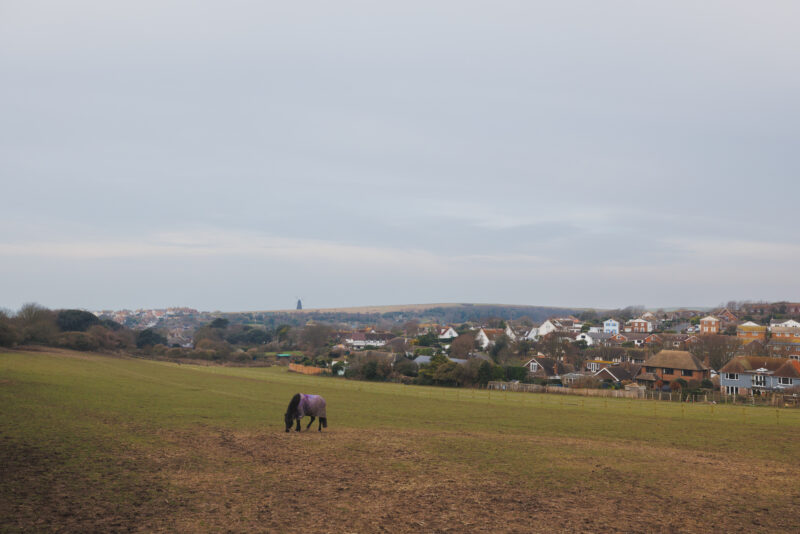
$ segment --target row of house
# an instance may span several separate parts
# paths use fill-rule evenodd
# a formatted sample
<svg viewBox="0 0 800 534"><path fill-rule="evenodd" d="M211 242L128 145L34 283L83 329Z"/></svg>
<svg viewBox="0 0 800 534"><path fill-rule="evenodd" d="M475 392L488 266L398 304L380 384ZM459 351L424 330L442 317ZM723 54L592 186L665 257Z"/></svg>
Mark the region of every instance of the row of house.
<svg viewBox="0 0 800 534"><path fill-rule="evenodd" d="M688 351L670 350L663 350L644 361L618 362L587 362L587 369L596 378L618 383L628 381L649 387L668 387L673 380L682 379L688 382L705 380L711 378L711 369ZM751 395L763 392L780 391L792 388L800 388L800 361L781 358L754 356L739 356L734 358L719 371L720 391L729 395ZM579 373L572 373L568 366L551 358L547 358L540 354L524 364L532 375L552 379L559 379L566 384L577 376L586 376Z"/></svg>

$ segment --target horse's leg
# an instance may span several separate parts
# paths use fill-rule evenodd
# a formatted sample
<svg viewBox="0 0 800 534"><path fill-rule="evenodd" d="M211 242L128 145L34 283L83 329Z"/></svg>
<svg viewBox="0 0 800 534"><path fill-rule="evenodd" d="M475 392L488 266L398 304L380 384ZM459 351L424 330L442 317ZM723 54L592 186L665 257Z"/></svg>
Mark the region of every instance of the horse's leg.
<svg viewBox="0 0 800 534"><path fill-rule="evenodd" d="M315 415L314 417L313 415L309 417L311 418L306 428L308 430L314 421L315 419Z"/></svg>
<svg viewBox="0 0 800 534"><path fill-rule="evenodd" d="M300 422L300 418L298 417L296 420L296 429L294 429L298 432L302 431L301 430Z"/></svg>
<svg viewBox="0 0 800 534"><path fill-rule="evenodd" d="M320 432L322 428L327 428L327 418L325 417L320 417L319 422L319 430Z"/></svg>

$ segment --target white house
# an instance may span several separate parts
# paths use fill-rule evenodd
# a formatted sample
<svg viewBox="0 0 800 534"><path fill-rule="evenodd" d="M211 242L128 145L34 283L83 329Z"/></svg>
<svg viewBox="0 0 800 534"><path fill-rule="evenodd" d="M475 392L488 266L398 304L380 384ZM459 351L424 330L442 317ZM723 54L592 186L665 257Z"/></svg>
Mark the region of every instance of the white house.
<svg viewBox="0 0 800 534"><path fill-rule="evenodd" d="M538 328L540 328L535 326L531 328L531 329L524 337L524 339L535 341L538 341L539 337L538 332Z"/></svg>
<svg viewBox="0 0 800 534"><path fill-rule="evenodd" d="M485 333L483 328L480 328L476 336L476 341L483 351L489 346L490 342L489 338Z"/></svg>
<svg viewBox="0 0 800 534"><path fill-rule="evenodd" d="M603 322L603 333L618 334L619 332L619 322L612 318Z"/></svg>
<svg viewBox="0 0 800 534"><path fill-rule="evenodd" d="M795 328L800 327L800 322L790 319L782 322L771 321L769 329L770 330L775 327L786 327Z"/></svg>
<svg viewBox="0 0 800 534"><path fill-rule="evenodd" d="M511 326L506 325L505 331L504 331L506 335L507 336L513 341L517 341L517 336L514 332L510 327Z"/></svg>
<svg viewBox="0 0 800 534"><path fill-rule="evenodd" d="M451 326L447 326L449 327L439 329L438 338L441 340L447 340L457 338L458 334Z"/></svg>
<svg viewBox="0 0 800 534"><path fill-rule="evenodd" d="M641 318L629 320L625 326L625 332L644 333L648 333L653 331L653 323Z"/></svg>
<svg viewBox="0 0 800 534"><path fill-rule="evenodd" d="M548 319L538 327L537 332L537 337L542 337L546 335L559 329L556 322L552 320Z"/></svg>

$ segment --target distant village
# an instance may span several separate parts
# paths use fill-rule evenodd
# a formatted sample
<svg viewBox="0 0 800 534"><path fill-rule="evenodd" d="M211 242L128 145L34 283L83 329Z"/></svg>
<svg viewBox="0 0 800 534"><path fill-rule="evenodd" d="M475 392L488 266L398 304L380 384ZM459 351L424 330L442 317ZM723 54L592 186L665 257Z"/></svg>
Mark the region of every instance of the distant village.
<svg viewBox="0 0 800 534"><path fill-rule="evenodd" d="M800 303L735 303L713 310L642 311L631 317L592 311L551 317L537 323L526 318L512 319L493 318L450 324L412 320L401 323L361 324L348 328L343 324L323 324L310 319L298 327L283 327L283 338L277 331L260 342L275 352L275 362L289 361L355 378L393 380L448 385L484 385L488 380L561 386L668 391L713 391L732 396L758 396L771 393L800 391ZM224 321L217 314L185 308L170 308L162 310L99 312L99 316L138 330L162 327L167 336L165 347L174 347L173 356L221 347L226 334L215 334L213 346L208 340L208 321ZM242 332L253 334L265 317L251 314L239 319L253 325L240 327L238 340L248 339ZM258 358L261 348L244 345L232 351ZM372 374L363 370L374 367Z"/></svg>

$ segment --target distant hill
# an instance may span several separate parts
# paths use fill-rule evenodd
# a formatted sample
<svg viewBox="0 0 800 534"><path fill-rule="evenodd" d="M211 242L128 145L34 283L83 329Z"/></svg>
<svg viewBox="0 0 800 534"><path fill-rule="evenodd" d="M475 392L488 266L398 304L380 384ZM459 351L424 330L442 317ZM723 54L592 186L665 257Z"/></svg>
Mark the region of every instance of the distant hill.
<svg viewBox="0 0 800 534"><path fill-rule="evenodd" d="M282 323L298 324L311 320L322 322L367 323L382 321L401 322L416 320L420 322L459 323L470 321L478 321L494 317L511 320L527 317L536 322L540 322L552 316L560 316L580 313L583 309L573 308L496 304L450 303L434 303L432 304L419 304L330 308L250 312L264 318L264 322L278 324Z"/></svg>

